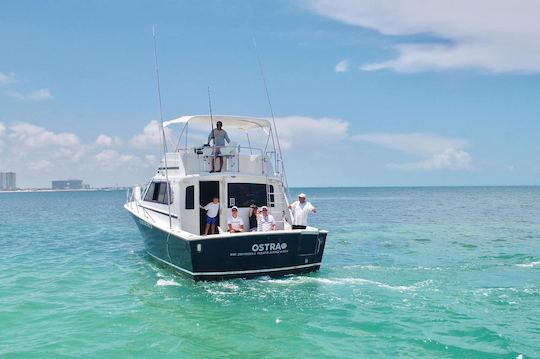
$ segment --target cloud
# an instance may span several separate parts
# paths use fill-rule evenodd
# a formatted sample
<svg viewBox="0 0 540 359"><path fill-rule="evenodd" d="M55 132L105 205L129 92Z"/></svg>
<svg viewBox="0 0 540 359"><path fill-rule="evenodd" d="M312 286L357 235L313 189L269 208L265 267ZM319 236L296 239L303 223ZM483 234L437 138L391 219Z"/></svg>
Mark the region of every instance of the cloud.
<svg viewBox="0 0 540 359"><path fill-rule="evenodd" d="M10 91L6 93L13 98L24 100L38 101L49 100L53 99L52 93L51 93L49 89L41 89L27 93L23 93L14 91Z"/></svg>
<svg viewBox="0 0 540 359"><path fill-rule="evenodd" d="M15 75L12 71L10 74L5 74L0 72L0 85L4 85L14 83L16 82Z"/></svg>
<svg viewBox="0 0 540 359"><path fill-rule="evenodd" d="M471 168L472 160L472 156L463 149L470 145L467 140L437 136L439 135L417 133L405 134L383 133L373 133L369 134L362 134L351 136L352 140L367 142L391 149L399 151L406 154L424 157L419 161L407 163L390 163L385 166L390 169L419 170L465 170Z"/></svg>
<svg viewBox="0 0 540 359"><path fill-rule="evenodd" d="M440 152L448 148L464 148L469 146L467 140L444 137L432 134L416 133L401 134L397 133L372 133L368 134L363 134L353 135L350 139L363 141L379 145L388 148L411 154L425 155L429 155Z"/></svg>
<svg viewBox="0 0 540 359"><path fill-rule="evenodd" d="M540 44L537 40L540 36L540 23L537 15L540 11L540 2L533 0L514 2L503 0L477 0L472 2L467 0L443 1L409 0L394 1L390 0L365 1L345 0L314 0L307 2L309 8L321 15L337 20L346 24L373 29L388 36L425 35L431 39L424 41L405 41L394 46L397 56L393 59L365 64L359 68L366 71L389 69L401 72L475 68L496 72L540 72Z"/></svg>
<svg viewBox="0 0 540 359"><path fill-rule="evenodd" d="M47 130L41 127L30 124L28 123L20 122L10 127L10 131L9 135L19 147L23 145L30 148L43 148L51 146L65 147L78 146L80 142L79 138L75 134L69 133L56 133Z"/></svg>
<svg viewBox="0 0 540 359"><path fill-rule="evenodd" d="M161 145L161 126L157 121L153 120L145 126L142 133L134 136L129 142L133 147L141 149L159 149ZM165 133L167 138L170 138L171 133L169 128L165 128Z"/></svg>
<svg viewBox="0 0 540 359"><path fill-rule="evenodd" d="M465 151L453 148L446 148L443 152L435 154L430 158L417 162L396 164L394 163L387 164L386 168L393 169L416 170L424 170L428 171L437 170L467 170L471 168L472 156Z"/></svg>
<svg viewBox="0 0 540 359"><path fill-rule="evenodd" d="M37 172L41 172L52 173L55 167L53 163L51 161L45 160L38 160L40 161L31 162L29 166L32 171Z"/></svg>
<svg viewBox="0 0 540 359"><path fill-rule="evenodd" d="M96 139L96 145L103 147L109 147L120 146L122 143L121 139L118 136L112 137L102 134L100 134Z"/></svg>
<svg viewBox="0 0 540 359"><path fill-rule="evenodd" d="M160 147L138 154L136 149L123 147L123 141L117 137L113 137L102 134L97 139L86 142L73 133L65 132L55 132L34 124L23 122L19 122L9 125L0 122L0 168L16 172L19 187L35 186L44 187L50 186L50 180L58 178L81 178L87 183L98 186L109 185L116 183L127 184L137 182L141 183L149 179L158 163L154 152L159 152ZM118 150L104 147L115 146Z"/></svg>
<svg viewBox="0 0 540 359"><path fill-rule="evenodd" d="M349 69L349 64L348 60L343 60L336 64L335 69L334 69L336 73L340 73L347 72Z"/></svg>
<svg viewBox="0 0 540 359"><path fill-rule="evenodd" d="M340 119L330 118L315 118L300 116L290 116L286 117L275 118L281 145L283 150L303 148L306 146L312 150L316 150L317 147L323 147L332 143L343 139L347 136L348 128L348 122Z"/></svg>

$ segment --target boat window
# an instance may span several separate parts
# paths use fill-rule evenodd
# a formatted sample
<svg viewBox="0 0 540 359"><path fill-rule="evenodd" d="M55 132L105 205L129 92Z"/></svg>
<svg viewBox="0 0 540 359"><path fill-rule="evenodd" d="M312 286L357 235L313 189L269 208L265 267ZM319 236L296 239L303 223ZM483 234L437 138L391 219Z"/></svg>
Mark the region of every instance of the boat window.
<svg viewBox="0 0 540 359"><path fill-rule="evenodd" d="M152 182L149 186L144 199L146 201L156 202L164 204L168 204L167 187L166 182Z"/></svg>
<svg viewBox="0 0 540 359"><path fill-rule="evenodd" d="M194 186L192 185L186 187L185 198L185 209L193 209L195 208L194 203Z"/></svg>
<svg viewBox="0 0 540 359"><path fill-rule="evenodd" d="M266 186L265 184L241 183L228 183L228 208L231 208L233 206L244 207L248 207L253 200L258 206L267 205Z"/></svg>
<svg viewBox="0 0 540 359"><path fill-rule="evenodd" d="M155 184L156 184L155 182L151 182L148 187L144 200L147 201L152 201L153 195L154 197Z"/></svg>

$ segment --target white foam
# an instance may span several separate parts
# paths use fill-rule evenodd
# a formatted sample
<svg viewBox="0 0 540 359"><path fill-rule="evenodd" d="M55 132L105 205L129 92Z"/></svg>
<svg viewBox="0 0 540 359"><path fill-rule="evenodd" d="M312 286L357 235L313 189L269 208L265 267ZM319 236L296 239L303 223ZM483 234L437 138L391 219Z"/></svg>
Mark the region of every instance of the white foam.
<svg viewBox="0 0 540 359"><path fill-rule="evenodd" d="M222 282L220 285L222 288L234 290L238 290L239 288L239 286L238 285L231 282Z"/></svg>
<svg viewBox="0 0 540 359"><path fill-rule="evenodd" d="M538 266L540 266L540 261L533 261L533 262L521 264L516 264L516 266L522 267L526 267L530 268Z"/></svg>
<svg viewBox="0 0 540 359"><path fill-rule="evenodd" d="M361 278L326 278L304 277L294 277L296 278L284 279L276 279L270 280L272 283L290 285L296 285L308 283L317 283L327 285L374 285L383 288L402 292L403 291L412 291L430 284L432 281L430 280L419 282L409 286L393 286L385 283Z"/></svg>
<svg viewBox="0 0 540 359"><path fill-rule="evenodd" d="M156 286L181 286L181 285L173 280L168 280L160 279L156 282Z"/></svg>

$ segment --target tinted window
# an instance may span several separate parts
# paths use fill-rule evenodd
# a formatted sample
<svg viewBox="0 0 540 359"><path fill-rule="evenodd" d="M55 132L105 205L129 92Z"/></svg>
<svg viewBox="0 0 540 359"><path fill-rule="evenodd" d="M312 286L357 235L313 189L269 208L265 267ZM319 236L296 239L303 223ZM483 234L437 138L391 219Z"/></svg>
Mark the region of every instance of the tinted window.
<svg viewBox="0 0 540 359"><path fill-rule="evenodd" d="M157 183L151 182L149 185L144 198L145 201L152 201L153 196L155 188L155 184Z"/></svg>
<svg viewBox="0 0 540 359"><path fill-rule="evenodd" d="M191 186L186 187L185 198L185 208L188 209L194 209L194 187L193 185Z"/></svg>
<svg viewBox="0 0 540 359"><path fill-rule="evenodd" d="M265 184L239 183L228 183L228 207L230 208L234 205L241 207L248 207L253 200L258 206L267 205L266 186Z"/></svg>
<svg viewBox="0 0 540 359"><path fill-rule="evenodd" d="M168 204L168 199L167 186L165 182L152 182L149 186L144 199L146 201L156 202L159 203Z"/></svg>

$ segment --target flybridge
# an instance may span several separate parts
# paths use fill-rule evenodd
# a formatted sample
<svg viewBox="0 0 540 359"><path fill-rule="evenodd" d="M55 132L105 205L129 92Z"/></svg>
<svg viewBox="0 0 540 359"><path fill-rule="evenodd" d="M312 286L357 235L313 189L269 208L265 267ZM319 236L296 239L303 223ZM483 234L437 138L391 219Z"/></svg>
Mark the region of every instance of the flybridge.
<svg viewBox="0 0 540 359"><path fill-rule="evenodd" d="M178 125L180 129L178 137L175 141L168 141L174 145L174 152L168 152L161 162L158 172L163 175L178 175L182 176L209 173L212 167L212 162L218 157L222 158L224 162L223 172L272 177L279 177L284 183L286 189L286 181L280 151L276 146L277 136L270 121L260 118L244 116L210 115L197 115L193 116L184 116L163 122L163 128L169 128L174 125ZM211 147L200 142L205 141L208 133L219 120L233 141L224 146ZM219 148L219 155L216 155L216 148ZM244 139L243 145L238 143Z"/></svg>

